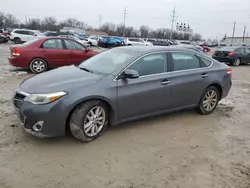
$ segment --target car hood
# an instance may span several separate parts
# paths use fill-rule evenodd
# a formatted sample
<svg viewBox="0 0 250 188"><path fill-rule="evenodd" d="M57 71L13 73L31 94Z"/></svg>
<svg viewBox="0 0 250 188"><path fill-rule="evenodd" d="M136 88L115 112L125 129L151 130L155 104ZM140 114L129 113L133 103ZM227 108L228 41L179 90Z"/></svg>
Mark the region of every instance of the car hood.
<svg viewBox="0 0 250 188"><path fill-rule="evenodd" d="M50 93L54 92L67 91L72 88L80 87L95 83L101 79L102 77L101 75L93 74L80 69L79 68L72 65L73 66L67 66L55 69L51 71L40 74L25 80L19 85L19 89L24 92L32 94L33 93Z"/></svg>

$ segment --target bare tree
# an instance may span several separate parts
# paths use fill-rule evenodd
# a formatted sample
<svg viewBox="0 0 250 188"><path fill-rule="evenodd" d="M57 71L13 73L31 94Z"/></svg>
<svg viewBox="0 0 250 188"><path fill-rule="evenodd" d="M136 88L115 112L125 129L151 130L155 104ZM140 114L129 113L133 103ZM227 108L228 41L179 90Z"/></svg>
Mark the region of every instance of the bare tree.
<svg viewBox="0 0 250 188"><path fill-rule="evenodd" d="M52 17L45 17L45 18L42 23L43 27L43 30L48 30L52 31L57 30L57 22L56 18Z"/></svg>
<svg viewBox="0 0 250 188"><path fill-rule="evenodd" d="M5 17L5 27L7 27L12 28L17 26L18 25L18 21L16 17L14 15L10 14L6 14Z"/></svg>
<svg viewBox="0 0 250 188"><path fill-rule="evenodd" d="M0 28L4 28L5 24L5 15L2 13L0 13Z"/></svg>
<svg viewBox="0 0 250 188"><path fill-rule="evenodd" d="M200 34L196 33L194 33L192 37L192 40L197 41L198 41L202 40L202 36Z"/></svg>
<svg viewBox="0 0 250 188"><path fill-rule="evenodd" d="M126 28L124 28L124 24L119 24L121 25L117 25L116 28L115 35L122 36L123 36L123 30L125 29L126 32Z"/></svg>
<svg viewBox="0 0 250 188"><path fill-rule="evenodd" d="M101 28L101 31L105 32L110 35L115 35L116 25L110 22L106 22L108 23L104 23Z"/></svg>
<svg viewBox="0 0 250 188"><path fill-rule="evenodd" d="M41 24L42 26L41 21L42 20L38 19L32 18L34 19L29 19L26 25L26 28L36 30L37 29L38 30L42 29L41 26L42 28Z"/></svg>
<svg viewBox="0 0 250 188"><path fill-rule="evenodd" d="M139 30L141 34L141 37L145 38L148 37L148 36L150 29L148 26L142 25Z"/></svg>

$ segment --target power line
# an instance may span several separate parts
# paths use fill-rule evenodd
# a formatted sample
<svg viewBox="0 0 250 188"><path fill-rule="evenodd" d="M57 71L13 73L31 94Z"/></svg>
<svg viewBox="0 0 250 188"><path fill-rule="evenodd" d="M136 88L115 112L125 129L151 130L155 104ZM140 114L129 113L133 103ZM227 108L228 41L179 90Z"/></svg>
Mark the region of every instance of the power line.
<svg viewBox="0 0 250 188"><path fill-rule="evenodd" d="M126 20L127 13L127 9L125 7L124 11L123 15L124 13L123 22L123 36L125 36L125 32Z"/></svg>
<svg viewBox="0 0 250 188"><path fill-rule="evenodd" d="M172 13L171 16L171 30L170 39L172 39L173 31L174 24L176 17L176 12L177 14L175 7L174 7L173 11L170 13Z"/></svg>
<svg viewBox="0 0 250 188"><path fill-rule="evenodd" d="M235 32L236 22L234 22L233 30L232 37L231 45L233 45L234 38Z"/></svg>

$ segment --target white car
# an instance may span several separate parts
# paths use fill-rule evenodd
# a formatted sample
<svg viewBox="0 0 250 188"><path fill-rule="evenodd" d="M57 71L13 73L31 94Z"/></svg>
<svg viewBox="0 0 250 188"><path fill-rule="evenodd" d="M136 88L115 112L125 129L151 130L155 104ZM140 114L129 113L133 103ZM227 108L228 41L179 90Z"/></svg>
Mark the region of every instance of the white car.
<svg viewBox="0 0 250 188"><path fill-rule="evenodd" d="M135 46L152 46L153 44L149 42L147 42L140 38L128 38L126 39L125 40L125 45L132 46L130 45Z"/></svg>
<svg viewBox="0 0 250 188"><path fill-rule="evenodd" d="M21 44L21 43L29 41L35 39L33 38L41 37L39 38L46 37L46 36L39 31L34 30L18 29L14 29L11 33L10 40L14 42L16 44Z"/></svg>
<svg viewBox="0 0 250 188"><path fill-rule="evenodd" d="M94 37L90 37L86 40L88 40L88 44L91 46L97 46L98 44L98 40L102 38L100 37L96 37L92 36Z"/></svg>

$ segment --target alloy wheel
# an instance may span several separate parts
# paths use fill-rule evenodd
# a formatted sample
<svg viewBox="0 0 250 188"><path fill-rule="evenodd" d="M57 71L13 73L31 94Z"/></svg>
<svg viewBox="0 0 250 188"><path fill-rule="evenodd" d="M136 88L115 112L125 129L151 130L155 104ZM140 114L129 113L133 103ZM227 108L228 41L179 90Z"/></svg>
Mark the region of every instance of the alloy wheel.
<svg viewBox="0 0 250 188"><path fill-rule="evenodd" d="M35 61L32 63L32 67L35 72L40 73L44 71L46 67L45 63L42 61L37 61L39 60Z"/></svg>
<svg viewBox="0 0 250 188"><path fill-rule="evenodd" d="M87 136L92 137L97 135L102 129L105 124L106 119L105 114L105 109L99 106L95 106L97 107L92 108L87 114L84 121L84 131Z"/></svg>
<svg viewBox="0 0 250 188"><path fill-rule="evenodd" d="M217 93L213 90L211 90L207 92L203 100L203 107L207 112L212 111L215 107L217 103L218 98Z"/></svg>

